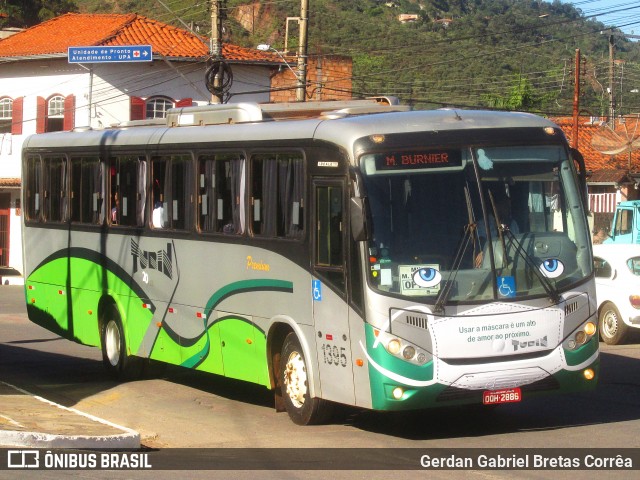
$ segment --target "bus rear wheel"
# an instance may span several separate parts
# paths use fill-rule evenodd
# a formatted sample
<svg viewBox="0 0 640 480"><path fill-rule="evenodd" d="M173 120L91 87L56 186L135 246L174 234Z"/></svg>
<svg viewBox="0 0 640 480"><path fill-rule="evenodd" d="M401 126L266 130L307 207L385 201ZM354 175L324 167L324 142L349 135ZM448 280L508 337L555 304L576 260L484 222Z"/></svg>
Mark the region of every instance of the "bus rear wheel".
<svg viewBox="0 0 640 480"><path fill-rule="evenodd" d="M280 372L280 379L281 391L287 413L293 422L299 425L307 425L323 423L331 417L331 407L328 402L310 395L307 363L298 339L294 333L289 333L285 339L282 350Z"/></svg>
<svg viewBox="0 0 640 480"><path fill-rule="evenodd" d="M126 340L120 317L116 309L112 306L107 313L101 331L101 337L103 364L108 373L113 379L124 380L135 378L140 374L139 363L136 358L128 355Z"/></svg>

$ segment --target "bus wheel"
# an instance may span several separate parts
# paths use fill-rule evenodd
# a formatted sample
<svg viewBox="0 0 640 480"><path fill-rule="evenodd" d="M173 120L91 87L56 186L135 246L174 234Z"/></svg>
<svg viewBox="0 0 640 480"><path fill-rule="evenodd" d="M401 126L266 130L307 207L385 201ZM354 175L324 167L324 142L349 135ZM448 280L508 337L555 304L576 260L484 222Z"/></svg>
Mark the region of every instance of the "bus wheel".
<svg viewBox="0 0 640 480"><path fill-rule="evenodd" d="M607 303L602 306L599 316L599 320L600 334L604 342L609 345L616 345L622 343L627 335L628 329L615 305L612 303Z"/></svg>
<svg viewBox="0 0 640 480"><path fill-rule="evenodd" d="M135 358L127 356L127 349L125 335L119 315L115 308L110 308L106 316L101 333L101 337L103 364L109 375L115 379L124 380L132 378L136 376L137 372Z"/></svg>
<svg viewBox="0 0 640 480"><path fill-rule="evenodd" d="M328 420L331 414L330 404L324 400L310 397L308 371L305 358L299 341L294 333L289 333L285 339L282 350L280 375L282 395L286 409L292 421L299 425L306 425L322 423Z"/></svg>

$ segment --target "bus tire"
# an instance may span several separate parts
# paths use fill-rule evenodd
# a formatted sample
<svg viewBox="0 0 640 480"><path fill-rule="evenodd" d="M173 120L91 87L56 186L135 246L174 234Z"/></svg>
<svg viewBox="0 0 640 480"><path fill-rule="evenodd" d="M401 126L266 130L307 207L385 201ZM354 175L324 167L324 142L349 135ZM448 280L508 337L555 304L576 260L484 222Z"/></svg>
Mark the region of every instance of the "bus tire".
<svg viewBox="0 0 640 480"><path fill-rule="evenodd" d="M614 304L610 302L606 302L601 308L599 315L599 322L600 336L605 343L609 345L616 345L622 343L626 338L628 331L628 327L624 322L618 310Z"/></svg>
<svg viewBox="0 0 640 480"><path fill-rule="evenodd" d="M283 343L279 375L282 396L287 413L293 422L299 425L309 425L323 423L329 419L331 414L331 407L329 403L322 399L310 396L307 364L299 340L293 332L288 334Z"/></svg>
<svg viewBox="0 0 640 480"><path fill-rule="evenodd" d="M113 379L120 380L127 380L132 379L138 376L140 372L140 364L135 357L132 357L127 354L127 347L125 334L120 317L115 307L110 307L106 313L101 332L101 340L103 364L107 372Z"/></svg>

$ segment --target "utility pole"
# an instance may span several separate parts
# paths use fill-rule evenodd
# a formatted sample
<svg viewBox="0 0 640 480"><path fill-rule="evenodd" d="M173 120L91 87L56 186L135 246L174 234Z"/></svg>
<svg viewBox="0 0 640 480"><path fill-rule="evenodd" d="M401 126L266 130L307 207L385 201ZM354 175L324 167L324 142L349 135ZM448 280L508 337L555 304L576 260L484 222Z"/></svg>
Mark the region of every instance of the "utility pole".
<svg viewBox="0 0 640 480"><path fill-rule="evenodd" d="M615 99L613 87L614 69L614 36L612 32L609 36L609 122L611 127L615 129Z"/></svg>
<svg viewBox="0 0 640 480"><path fill-rule="evenodd" d="M301 0L301 11L299 23L300 32L299 45L297 64L297 87L296 100L300 102L304 102L306 98L307 68L307 56L308 34L308 18L309 0Z"/></svg>
<svg viewBox="0 0 640 480"><path fill-rule="evenodd" d="M211 0L211 27L212 31L210 49L211 55L215 61L221 60L222 56L221 38L222 34L222 20L220 12L221 0ZM214 92L220 92L221 78L221 69L218 69L214 77L213 88ZM211 101L215 104L222 103L222 97L220 93L212 93Z"/></svg>
<svg viewBox="0 0 640 480"><path fill-rule="evenodd" d="M575 65L574 86L573 115L572 138L572 144L573 148L578 149L579 130L578 129L579 106L580 98L580 76L581 56L580 49L576 49Z"/></svg>

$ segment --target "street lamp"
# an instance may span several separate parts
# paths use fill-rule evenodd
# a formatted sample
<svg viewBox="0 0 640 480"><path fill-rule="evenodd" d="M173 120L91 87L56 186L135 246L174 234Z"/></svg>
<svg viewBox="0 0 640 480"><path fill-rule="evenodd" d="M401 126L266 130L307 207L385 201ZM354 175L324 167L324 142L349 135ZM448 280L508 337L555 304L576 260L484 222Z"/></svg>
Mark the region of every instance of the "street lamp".
<svg viewBox="0 0 640 480"><path fill-rule="evenodd" d="M276 53L282 60L287 67L293 74L295 76L297 83L297 101L305 101L305 83L303 74L299 71L294 70L289 63L281 53L270 45L268 44L260 44L257 46L257 50L262 51L272 51ZM299 93L302 92L302 95Z"/></svg>

